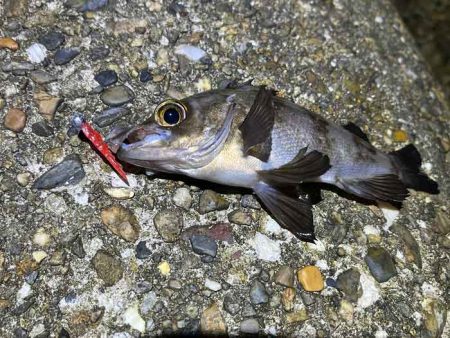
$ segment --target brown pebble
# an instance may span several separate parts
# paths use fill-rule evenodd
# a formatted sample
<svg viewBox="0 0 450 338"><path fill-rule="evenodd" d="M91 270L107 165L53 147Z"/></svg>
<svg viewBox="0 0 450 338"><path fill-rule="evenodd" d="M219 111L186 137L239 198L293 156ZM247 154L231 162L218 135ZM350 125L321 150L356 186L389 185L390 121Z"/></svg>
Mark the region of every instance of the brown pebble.
<svg viewBox="0 0 450 338"><path fill-rule="evenodd" d="M395 130L393 134L393 138L395 142L406 142L408 139L408 135L405 131L401 130Z"/></svg>
<svg viewBox="0 0 450 338"><path fill-rule="evenodd" d="M38 105L39 111L47 121L52 121L55 113L59 106L63 101L63 99L58 97L54 97L43 91L39 91L34 94L34 98L36 102Z"/></svg>
<svg viewBox="0 0 450 338"><path fill-rule="evenodd" d="M17 133L22 132L25 127L26 123L27 117L26 113L19 109L13 108L11 108L5 116L4 119L4 126L8 129Z"/></svg>
<svg viewBox="0 0 450 338"><path fill-rule="evenodd" d="M9 37L2 37L4 38L0 38L0 48L4 48L9 49L12 51L17 51L19 48L19 44L13 39Z"/></svg>
<svg viewBox="0 0 450 338"><path fill-rule="evenodd" d="M140 226L136 217L131 211L119 205L115 205L102 210L101 214L101 218L103 223L111 232L127 241L132 242L136 241L138 239L140 231Z"/></svg>
<svg viewBox="0 0 450 338"><path fill-rule="evenodd" d="M306 266L298 271L297 274L298 280L302 286L305 291L315 292L323 290L324 286L324 282L323 277L318 267L314 266Z"/></svg>

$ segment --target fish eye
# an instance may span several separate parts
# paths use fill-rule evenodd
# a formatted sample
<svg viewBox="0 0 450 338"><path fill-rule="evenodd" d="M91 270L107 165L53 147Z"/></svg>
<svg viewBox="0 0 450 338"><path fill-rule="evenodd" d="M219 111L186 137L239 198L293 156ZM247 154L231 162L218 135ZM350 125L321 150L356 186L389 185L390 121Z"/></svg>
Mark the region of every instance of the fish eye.
<svg viewBox="0 0 450 338"><path fill-rule="evenodd" d="M183 121L186 117L186 109L184 105L179 102L175 100L167 100L158 105L155 111L155 118L157 123L162 126L169 127L177 125Z"/></svg>

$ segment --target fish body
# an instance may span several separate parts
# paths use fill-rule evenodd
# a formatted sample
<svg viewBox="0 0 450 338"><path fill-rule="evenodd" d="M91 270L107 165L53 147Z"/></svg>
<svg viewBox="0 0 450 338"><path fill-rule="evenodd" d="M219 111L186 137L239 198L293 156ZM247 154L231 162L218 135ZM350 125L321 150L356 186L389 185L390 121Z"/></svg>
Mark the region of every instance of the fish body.
<svg viewBox="0 0 450 338"><path fill-rule="evenodd" d="M297 189L302 183L311 182L331 184L349 193L365 199L401 202L408 196L407 187L438 194L437 184L420 171L421 158L415 147L410 145L396 152L385 153L372 146L362 131L353 124L343 127L328 121L316 114L276 95L274 91L261 86L242 85L237 87L208 91L177 101L169 100L160 104L151 118L142 124L129 129L113 131L107 141L121 160L151 170L185 175L194 178L231 186L251 188L278 222L302 240L310 241L314 240L312 208L308 200L301 198Z"/></svg>

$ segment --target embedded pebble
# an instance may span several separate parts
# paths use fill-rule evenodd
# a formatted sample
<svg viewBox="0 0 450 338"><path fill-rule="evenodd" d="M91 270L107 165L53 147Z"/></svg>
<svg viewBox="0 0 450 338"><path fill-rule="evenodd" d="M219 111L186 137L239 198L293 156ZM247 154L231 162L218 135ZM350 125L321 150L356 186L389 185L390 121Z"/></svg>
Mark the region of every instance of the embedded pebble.
<svg viewBox="0 0 450 338"><path fill-rule="evenodd" d="M201 235L195 235L195 234L190 237L190 241L194 252L201 255L207 255L211 257L215 257L217 253L218 248L217 244L214 240L207 236Z"/></svg>
<svg viewBox="0 0 450 338"><path fill-rule="evenodd" d="M40 263L49 255L44 251L40 250L36 251L35 250L32 254L33 259L39 264Z"/></svg>
<svg viewBox="0 0 450 338"><path fill-rule="evenodd" d="M26 298L30 297L33 292L31 287L28 283L24 282L21 287L17 292L16 297L18 303L22 303Z"/></svg>
<svg viewBox="0 0 450 338"><path fill-rule="evenodd" d="M49 137L53 135L54 134L54 130L53 127L50 126L47 121L40 121L33 124L32 124L31 128L33 133L38 136L43 137Z"/></svg>
<svg viewBox="0 0 450 338"><path fill-rule="evenodd" d="M295 276L294 274L294 270L292 269L288 266L281 266L278 270L274 277L274 280L277 284L288 287L293 287L294 285Z"/></svg>
<svg viewBox="0 0 450 338"><path fill-rule="evenodd" d="M28 185L32 177L30 173L28 172L24 172L26 173L21 173L16 176L17 182L18 182L20 186L25 187Z"/></svg>
<svg viewBox="0 0 450 338"><path fill-rule="evenodd" d="M135 215L130 210L123 207L119 205L114 205L102 210L101 214L101 218L104 225L114 234L129 242L133 242L137 240L139 236L141 228Z"/></svg>
<svg viewBox="0 0 450 338"><path fill-rule="evenodd" d="M29 61L32 63L38 64L43 62L46 59L47 55L47 50L45 46L39 43L35 43L26 49Z"/></svg>
<svg viewBox="0 0 450 338"><path fill-rule="evenodd" d="M147 248L146 241L141 241L137 244L136 249L136 257L139 259L144 259L149 258L152 252L151 251L148 247Z"/></svg>
<svg viewBox="0 0 450 338"><path fill-rule="evenodd" d="M377 246L369 247L369 248L365 257L365 261L368 266L371 273L376 280L381 283L386 282L397 274L396 268L392 257L386 250Z"/></svg>
<svg viewBox="0 0 450 338"><path fill-rule="evenodd" d="M110 87L106 89L102 93L100 97L103 103L109 106L115 107L123 105L130 102L134 100L134 93L129 87L122 85L114 87Z"/></svg>
<svg viewBox="0 0 450 338"><path fill-rule="evenodd" d="M51 31L51 32L41 36L38 40L40 44L44 45L47 49L51 51L55 50L62 45L65 41L65 35L60 32L55 31Z"/></svg>
<svg viewBox="0 0 450 338"><path fill-rule="evenodd" d="M155 227L159 234L165 242L174 242L179 239L183 226L183 217L182 213L173 210L163 209L165 210L158 211L153 220Z"/></svg>
<svg viewBox="0 0 450 338"><path fill-rule="evenodd" d="M236 210L228 214L228 220L232 223L240 225L251 225L252 221L252 218L250 214L243 212L239 210Z"/></svg>
<svg viewBox="0 0 450 338"><path fill-rule="evenodd" d="M182 208L186 210L189 210L192 203L192 197L188 188L182 187L176 190L172 198L173 201L175 205Z"/></svg>
<svg viewBox="0 0 450 338"><path fill-rule="evenodd" d="M408 141L408 135L405 131L401 130L395 130L393 133L393 140L396 142L404 142Z"/></svg>
<svg viewBox="0 0 450 338"><path fill-rule="evenodd" d="M258 334L260 330L260 326L258 321L256 319L252 318L244 320L240 324L240 332L248 334Z"/></svg>
<svg viewBox="0 0 450 338"><path fill-rule="evenodd" d="M257 305L258 304L267 303L269 299L268 293L267 292L263 284L259 281L255 280L252 284L250 291L250 299L252 303L253 304Z"/></svg>
<svg viewBox="0 0 450 338"><path fill-rule="evenodd" d="M168 283L168 286L170 289L179 290L182 288L182 283L178 280L174 279L170 279Z"/></svg>
<svg viewBox="0 0 450 338"><path fill-rule="evenodd" d="M207 278L204 283L205 287L213 291L217 291L221 290L222 287L220 283L213 280Z"/></svg>
<svg viewBox="0 0 450 338"><path fill-rule="evenodd" d="M402 247L407 263L414 263L420 270L422 267L422 259L419 245L416 240L407 227L398 222L392 225L390 229L400 237L402 241Z"/></svg>
<svg viewBox="0 0 450 338"><path fill-rule="evenodd" d="M447 312L446 305L440 301L436 299L429 298L425 298L422 302L423 321L422 328L421 337L441 337L444 330L447 318Z"/></svg>
<svg viewBox="0 0 450 338"><path fill-rule="evenodd" d="M294 288L288 287L283 290L283 291L281 299L281 302L283 306L283 309L288 312L292 311L294 307L294 303L296 292Z"/></svg>
<svg viewBox="0 0 450 338"><path fill-rule="evenodd" d="M439 210L436 212L436 216L433 222L432 229L435 232L445 236L446 235L450 232L450 216L443 211L444 210Z"/></svg>
<svg viewBox="0 0 450 338"><path fill-rule="evenodd" d="M143 71L142 69L139 75L139 80L143 83L150 82L148 81L152 80L152 75L148 69L144 69Z"/></svg>
<svg viewBox="0 0 450 338"><path fill-rule="evenodd" d="M115 187L111 188L104 188L105 193L112 197L113 198L119 200L125 200L133 198L135 194L133 190L129 188Z"/></svg>
<svg viewBox="0 0 450 338"><path fill-rule="evenodd" d="M345 294L348 299L355 303L362 294L362 290L360 284L360 275L359 271L355 268L351 268L338 275L336 282L336 288Z"/></svg>
<svg viewBox="0 0 450 338"><path fill-rule="evenodd" d="M56 65L64 65L70 62L71 61L80 54L80 50L76 48L64 48L57 51L54 56L54 61Z"/></svg>
<svg viewBox="0 0 450 338"><path fill-rule="evenodd" d="M163 261L158 265L158 269L163 276L167 276L169 275L171 270L170 265L167 261Z"/></svg>
<svg viewBox="0 0 450 338"><path fill-rule="evenodd" d="M145 332L146 327L146 323L139 313L138 307L139 306L135 305L133 306L128 308L123 315L124 323L130 325L130 327L142 333Z"/></svg>
<svg viewBox="0 0 450 338"><path fill-rule="evenodd" d="M182 55L188 59L188 60L196 62L200 61L207 56L206 52L200 48L199 48L195 46L184 44L180 44L182 45L178 45L175 49L175 54L180 55Z"/></svg>
<svg viewBox="0 0 450 338"><path fill-rule="evenodd" d="M314 266L306 266L298 270L297 275L298 280L305 291L313 292L317 292L323 290L324 286L324 280L321 272L318 267Z"/></svg>
<svg viewBox="0 0 450 338"><path fill-rule="evenodd" d="M48 246L50 243L51 239L50 235L42 228L39 228L35 234L33 236L33 243L39 246L44 247Z"/></svg>
<svg viewBox="0 0 450 338"><path fill-rule="evenodd" d="M106 87L112 85L116 83L118 79L117 74L114 70L106 70L99 72L94 78L102 87Z"/></svg>
<svg viewBox="0 0 450 338"><path fill-rule="evenodd" d="M339 311L338 312L341 318L342 318L346 321L349 322L353 321L354 307L352 304L352 303L345 299L342 299L340 303Z"/></svg>
<svg viewBox="0 0 450 338"><path fill-rule="evenodd" d="M26 113L19 109L14 108L10 108L12 109L9 109L4 118L4 126L8 129L17 133L19 133L23 131L25 127L27 119L27 117Z"/></svg>
<svg viewBox="0 0 450 338"><path fill-rule="evenodd" d="M298 323L305 321L309 318L307 311L304 308L299 310L287 313L285 317L285 321L287 324L291 324Z"/></svg>
<svg viewBox="0 0 450 338"><path fill-rule="evenodd" d="M112 286L118 282L122 278L124 269L123 269L121 261L115 257L105 250L99 249L91 261L98 277L103 280L105 286Z"/></svg>
<svg viewBox="0 0 450 338"><path fill-rule="evenodd" d="M261 209L261 206L257 200L254 195L248 195L248 194L242 196L240 202L241 206L245 208L249 208L258 210Z"/></svg>
<svg viewBox="0 0 450 338"><path fill-rule="evenodd" d="M45 71L41 70L35 70L30 73L30 75L31 79L35 82L39 84L47 84L53 82L57 81L57 77L52 75L49 73Z"/></svg>
<svg viewBox="0 0 450 338"><path fill-rule="evenodd" d="M103 111L98 115L94 117L93 122L100 127L104 127L108 126L112 124L121 118L126 116L130 114L130 110L126 108L122 107L114 107Z"/></svg>
<svg viewBox="0 0 450 338"><path fill-rule="evenodd" d="M210 335L223 335L227 333L226 323L223 317L217 304L213 303L207 308L203 312L201 316L200 323L200 328L202 333Z"/></svg>
<svg viewBox="0 0 450 338"><path fill-rule="evenodd" d="M9 37L4 37L0 38L0 49L3 48L9 49L9 50L13 51L17 51L19 48L19 44L13 39Z"/></svg>
<svg viewBox="0 0 450 338"><path fill-rule="evenodd" d="M60 163L54 166L45 173L38 178L34 183L32 187L35 189L42 189L47 190L66 185L75 185L81 181L85 177L85 172L82 166L80 159L77 155L73 154L68 156Z"/></svg>
<svg viewBox="0 0 450 338"><path fill-rule="evenodd" d="M258 258L265 261L275 262L281 259L281 250L280 243L271 239L265 235L257 232L251 242L253 247L256 252Z"/></svg>
<svg viewBox="0 0 450 338"><path fill-rule="evenodd" d="M156 304L158 300L158 298L155 292L153 291L149 291L151 292L146 293L144 297L143 298L140 308L141 313L145 316L146 315L151 311L152 311Z"/></svg>
<svg viewBox="0 0 450 338"><path fill-rule="evenodd" d="M200 214L204 214L209 212L227 209L230 203L223 197L219 194L211 190L205 190L200 197L199 204L199 208L198 210Z"/></svg>
<svg viewBox="0 0 450 338"><path fill-rule="evenodd" d="M48 165L49 164L54 164L58 162L63 158L64 154L64 149L60 147L54 147L56 148L51 148L46 150L43 155L43 163Z"/></svg>
<svg viewBox="0 0 450 338"><path fill-rule="evenodd" d="M246 302L243 307L241 313L242 316L246 318L256 316L257 314L253 306L250 302Z"/></svg>
<svg viewBox="0 0 450 338"><path fill-rule="evenodd" d="M80 259L85 257L86 253L83 245L82 239L80 236L76 236L76 237L70 244L70 249L71 253L78 257Z"/></svg>
<svg viewBox="0 0 450 338"><path fill-rule="evenodd" d="M65 5L76 9L81 12L85 12L89 11L91 12L100 10L108 4L108 0L68 0Z"/></svg>
<svg viewBox="0 0 450 338"><path fill-rule="evenodd" d="M39 111L43 116L46 120L51 121L53 120L55 112L63 101L62 98L52 96L42 90L38 90L34 95L34 99L38 106Z"/></svg>

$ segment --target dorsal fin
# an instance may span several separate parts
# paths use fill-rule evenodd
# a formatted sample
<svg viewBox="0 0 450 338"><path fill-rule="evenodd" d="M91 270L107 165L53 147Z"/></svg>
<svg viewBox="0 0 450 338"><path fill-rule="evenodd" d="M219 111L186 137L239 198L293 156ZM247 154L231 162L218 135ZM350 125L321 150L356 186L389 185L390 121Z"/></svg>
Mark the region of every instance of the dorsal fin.
<svg viewBox="0 0 450 338"><path fill-rule="evenodd" d="M343 125L343 128L355 135L362 139L368 143L370 144L370 142L366 134L362 131L360 127L355 124L351 122L350 122L345 125Z"/></svg>
<svg viewBox="0 0 450 338"><path fill-rule="evenodd" d="M274 91L266 88L265 86L260 86L259 90L254 100L254 102L250 110L245 119L239 128L243 138L244 154L256 157L263 161L267 161L270 155L271 149L271 133L273 128L275 115L273 100Z"/></svg>

